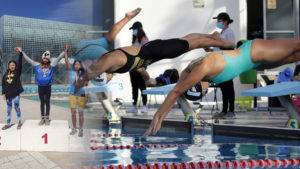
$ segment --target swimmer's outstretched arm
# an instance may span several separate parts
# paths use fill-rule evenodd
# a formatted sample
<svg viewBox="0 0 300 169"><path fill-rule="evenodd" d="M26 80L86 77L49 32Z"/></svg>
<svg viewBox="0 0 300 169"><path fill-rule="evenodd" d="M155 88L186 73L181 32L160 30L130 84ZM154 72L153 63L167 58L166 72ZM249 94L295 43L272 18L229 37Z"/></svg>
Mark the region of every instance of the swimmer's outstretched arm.
<svg viewBox="0 0 300 169"><path fill-rule="evenodd" d="M159 109L154 116L152 121L148 129L143 136L147 136L151 134L156 134L160 128L163 120L167 115L177 100L185 91L189 89L204 78L208 73L210 69L208 65L206 64L201 64L200 66L194 67L192 71L190 72L187 67L182 73L177 84L174 89L170 92L165 100Z"/></svg>

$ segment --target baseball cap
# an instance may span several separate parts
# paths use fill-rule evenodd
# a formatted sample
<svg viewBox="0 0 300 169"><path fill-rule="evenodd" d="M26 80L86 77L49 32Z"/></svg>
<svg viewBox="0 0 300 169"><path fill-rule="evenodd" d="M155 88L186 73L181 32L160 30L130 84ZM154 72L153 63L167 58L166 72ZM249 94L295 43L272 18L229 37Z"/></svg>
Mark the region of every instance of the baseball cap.
<svg viewBox="0 0 300 169"><path fill-rule="evenodd" d="M223 12L221 13L219 13L218 16L214 17L213 18L213 19L217 19L227 21L229 21L229 23L232 23L233 21L234 20L230 19L229 15L227 13Z"/></svg>
<svg viewBox="0 0 300 169"><path fill-rule="evenodd" d="M128 29L136 29L142 27L142 23L138 21L136 22L132 25L133 26Z"/></svg>

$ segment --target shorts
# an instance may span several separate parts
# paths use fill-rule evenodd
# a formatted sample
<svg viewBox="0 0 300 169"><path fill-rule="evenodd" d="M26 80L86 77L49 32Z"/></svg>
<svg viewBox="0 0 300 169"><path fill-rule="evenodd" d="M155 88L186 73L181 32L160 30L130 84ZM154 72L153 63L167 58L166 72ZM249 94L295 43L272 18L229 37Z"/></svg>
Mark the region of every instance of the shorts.
<svg viewBox="0 0 300 169"><path fill-rule="evenodd" d="M86 97L71 95L70 93L69 97L70 101L70 108L75 108L76 110L77 106L78 104L78 108L83 109L85 106L87 99Z"/></svg>

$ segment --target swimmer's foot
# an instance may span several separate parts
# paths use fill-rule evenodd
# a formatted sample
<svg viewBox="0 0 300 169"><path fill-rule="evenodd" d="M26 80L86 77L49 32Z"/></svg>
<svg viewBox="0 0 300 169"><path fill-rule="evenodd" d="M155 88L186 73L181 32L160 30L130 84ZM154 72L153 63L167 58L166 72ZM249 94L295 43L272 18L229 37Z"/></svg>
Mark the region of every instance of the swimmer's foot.
<svg viewBox="0 0 300 169"><path fill-rule="evenodd" d="M127 12L125 15L126 18L131 19L135 17L135 16L139 14L142 9L141 8L137 8L137 9Z"/></svg>
<svg viewBox="0 0 300 169"><path fill-rule="evenodd" d="M216 31L212 33L211 36L214 40L220 40L220 33Z"/></svg>

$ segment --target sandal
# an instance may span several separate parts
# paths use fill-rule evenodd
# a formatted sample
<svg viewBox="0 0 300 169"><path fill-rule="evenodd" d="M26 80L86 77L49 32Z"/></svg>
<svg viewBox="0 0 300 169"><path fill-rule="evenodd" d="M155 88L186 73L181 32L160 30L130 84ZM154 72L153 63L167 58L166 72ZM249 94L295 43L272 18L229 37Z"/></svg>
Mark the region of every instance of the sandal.
<svg viewBox="0 0 300 169"><path fill-rule="evenodd" d="M9 124L7 124L3 126L2 129L3 130L5 130L11 127L11 125Z"/></svg>

